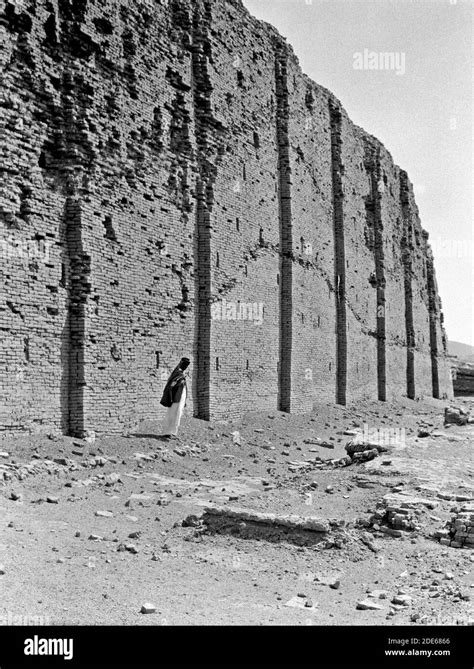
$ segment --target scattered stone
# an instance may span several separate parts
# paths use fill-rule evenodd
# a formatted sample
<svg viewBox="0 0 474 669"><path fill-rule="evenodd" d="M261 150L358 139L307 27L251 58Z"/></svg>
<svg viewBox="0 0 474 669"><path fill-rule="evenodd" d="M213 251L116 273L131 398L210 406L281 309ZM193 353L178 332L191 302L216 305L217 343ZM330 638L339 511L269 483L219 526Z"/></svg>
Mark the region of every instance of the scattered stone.
<svg viewBox="0 0 474 669"><path fill-rule="evenodd" d="M423 438L430 437L430 432L424 429L419 429L417 435L419 438Z"/></svg>
<svg viewBox="0 0 474 669"><path fill-rule="evenodd" d="M202 524L201 523L200 519L195 515L192 514L188 516L182 521L182 526L185 527L198 527Z"/></svg>
<svg viewBox="0 0 474 669"><path fill-rule="evenodd" d="M55 496L47 496L46 498L46 502L49 503L54 504L58 504L59 502L59 498Z"/></svg>
<svg viewBox="0 0 474 669"><path fill-rule="evenodd" d="M156 612L156 606L150 603L144 603L141 608L141 613L144 614L151 614Z"/></svg>
<svg viewBox="0 0 474 669"><path fill-rule="evenodd" d="M369 597L376 599L387 599L389 594L387 590L372 590L367 593Z"/></svg>
<svg viewBox="0 0 474 669"><path fill-rule="evenodd" d="M0 575L5 575L6 571L5 572L5 568L1 563L0 566Z"/></svg>
<svg viewBox="0 0 474 669"><path fill-rule="evenodd" d="M331 494L333 494L334 493L334 489L332 485L328 485L325 489L325 492Z"/></svg>
<svg viewBox="0 0 474 669"><path fill-rule="evenodd" d="M11 457L10 456L10 454L8 452L0 451L0 457L5 458Z"/></svg>
<svg viewBox="0 0 474 669"><path fill-rule="evenodd" d="M447 407L444 411L444 424L454 424L462 426L466 425L468 423L469 415L461 408L451 407Z"/></svg>
<svg viewBox="0 0 474 669"><path fill-rule="evenodd" d="M122 481L121 480L120 475L117 473L110 473L104 477L104 479L106 486L110 486Z"/></svg>
<svg viewBox="0 0 474 669"><path fill-rule="evenodd" d="M366 600L361 600L357 602L356 609L361 610L381 610L384 608L383 607L375 603L373 600L369 599L364 599Z"/></svg>
<svg viewBox="0 0 474 669"><path fill-rule="evenodd" d="M79 538L81 536L81 532L80 531L76 531L75 536L77 538Z"/></svg>
<svg viewBox="0 0 474 669"><path fill-rule="evenodd" d="M135 532L131 532L128 536L128 538L134 539L138 539L140 537L141 533L140 531L133 531Z"/></svg>
<svg viewBox="0 0 474 669"><path fill-rule="evenodd" d="M11 492L10 497L11 500L14 501L20 501L22 498L22 494L14 492Z"/></svg>
<svg viewBox="0 0 474 669"><path fill-rule="evenodd" d="M365 532L361 534L360 539L364 544L374 552L377 553L381 550L380 546L376 543L371 534L367 532Z"/></svg>
<svg viewBox="0 0 474 669"><path fill-rule="evenodd" d="M90 534L92 535L89 535L88 539L92 541L102 541L103 539L103 537L99 535L94 534Z"/></svg>
<svg viewBox="0 0 474 669"><path fill-rule="evenodd" d="M398 594L393 597L391 601L392 603L393 604L401 606L409 606L412 602L412 597L408 595L404 594Z"/></svg>
<svg viewBox="0 0 474 669"><path fill-rule="evenodd" d="M321 441L319 445L321 447L329 449L334 449L335 447L334 443L333 443L326 441Z"/></svg>
<svg viewBox="0 0 474 669"><path fill-rule="evenodd" d="M313 611L316 610L318 605L312 602L312 600L306 600L298 596L295 596L285 603L284 606L295 608L305 609L308 610L308 609ZM310 602L310 605L307 603Z"/></svg>
<svg viewBox="0 0 474 669"><path fill-rule="evenodd" d="M114 516L113 512L107 511L101 511L99 510L95 512L95 516L100 517L108 518L112 518Z"/></svg>

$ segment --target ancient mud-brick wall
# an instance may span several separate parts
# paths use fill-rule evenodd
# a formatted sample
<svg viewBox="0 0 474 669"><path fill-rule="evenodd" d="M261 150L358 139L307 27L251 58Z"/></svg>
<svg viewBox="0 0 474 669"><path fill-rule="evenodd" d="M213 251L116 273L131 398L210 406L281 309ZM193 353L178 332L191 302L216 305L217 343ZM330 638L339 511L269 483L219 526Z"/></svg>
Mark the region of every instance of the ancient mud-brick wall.
<svg viewBox="0 0 474 669"><path fill-rule="evenodd" d="M274 29L250 16L239 0L121 0L28 0L3 2L2 20L4 89L2 103L6 134L2 150L5 179L1 196L0 391L0 425L3 430L57 428L78 434L88 429L117 432L158 415L160 394L166 375L183 354L192 358L189 409L202 418L237 416L248 410L310 411L315 401L351 402L363 397L385 399L401 396L451 396L452 390L432 256L419 220L411 183L379 142L352 123L337 98L304 76L292 49Z"/></svg>

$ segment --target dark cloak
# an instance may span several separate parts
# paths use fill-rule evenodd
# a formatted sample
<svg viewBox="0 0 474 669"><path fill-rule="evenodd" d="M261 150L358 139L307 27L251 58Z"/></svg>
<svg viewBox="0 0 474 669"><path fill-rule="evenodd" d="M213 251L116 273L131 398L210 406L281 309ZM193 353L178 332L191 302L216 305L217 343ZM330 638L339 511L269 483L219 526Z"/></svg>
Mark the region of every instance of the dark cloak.
<svg viewBox="0 0 474 669"><path fill-rule="evenodd" d="M186 379L182 369L180 368L181 362L172 372L165 386L160 404L166 407L171 407L172 404L179 402L182 396L183 390L185 388L187 389Z"/></svg>

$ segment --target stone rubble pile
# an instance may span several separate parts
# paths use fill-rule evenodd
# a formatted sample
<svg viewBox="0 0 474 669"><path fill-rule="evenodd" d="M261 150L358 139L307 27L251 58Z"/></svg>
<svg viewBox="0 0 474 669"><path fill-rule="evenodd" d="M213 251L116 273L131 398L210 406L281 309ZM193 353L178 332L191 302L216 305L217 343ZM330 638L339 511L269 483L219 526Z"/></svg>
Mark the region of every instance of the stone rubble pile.
<svg viewBox="0 0 474 669"><path fill-rule="evenodd" d="M444 425L451 424L459 425L463 426L471 422L472 422L469 417L469 413L465 411L459 407L446 407L444 411Z"/></svg>
<svg viewBox="0 0 474 669"><path fill-rule="evenodd" d="M373 530L397 537L401 537L403 532L417 532L421 530L419 518L422 512L420 507L425 507L432 509L436 507L439 502L419 497L404 496L395 494L386 495L377 505L375 513L369 519L368 524Z"/></svg>
<svg viewBox="0 0 474 669"><path fill-rule="evenodd" d="M401 506L386 506L383 502L376 505L377 509L370 519L373 529L396 537L402 536L402 531L419 531L421 528L417 521L417 517L415 511Z"/></svg>
<svg viewBox="0 0 474 669"><path fill-rule="evenodd" d="M356 438L348 442L345 447L347 455L341 458L330 461L330 464L337 467L344 467L353 464L366 462L375 458L381 454L389 451L390 450L387 446L374 442L362 441L356 437Z"/></svg>
<svg viewBox="0 0 474 669"><path fill-rule="evenodd" d="M43 473L47 473L51 475L61 475L73 469L79 469L76 463L67 465L59 464L52 460L47 460L37 461L35 460L29 463L8 463L0 465L0 483L15 480L22 480L28 477Z"/></svg>
<svg viewBox="0 0 474 669"><path fill-rule="evenodd" d="M441 544L457 548L474 548L474 503L470 502L453 508L453 515L450 521L447 521L445 528L435 532L433 536L439 540Z"/></svg>
<svg viewBox="0 0 474 669"><path fill-rule="evenodd" d="M115 459L97 456L78 462L76 460L64 457L58 457L53 460L47 459L41 460L37 459L33 460L28 463L6 463L0 464L0 484L15 480L23 480L31 476L46 474L57 476L64 476L71 472L83 469L102 467L109 462L116 462Z"/></svg>

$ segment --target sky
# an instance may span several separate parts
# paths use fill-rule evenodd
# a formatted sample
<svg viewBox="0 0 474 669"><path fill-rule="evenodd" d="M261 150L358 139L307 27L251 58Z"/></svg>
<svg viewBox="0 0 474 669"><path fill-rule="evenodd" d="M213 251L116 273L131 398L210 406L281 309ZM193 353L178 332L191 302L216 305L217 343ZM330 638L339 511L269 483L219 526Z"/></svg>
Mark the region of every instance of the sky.
<svg viewBox="0 0 474 669"><path fill-rule="evenodd" d="M304 72L336 95L354 122L383 142L397 165L406 170L413 184L423 227L428 231L435 258L435 265L448 339L474 345L474 326L473 155L473 20L474 4L469 0L242 0L253 15L274 25L293 47ZM392 68L368 69L364 52L393 53Z"/></svg>

